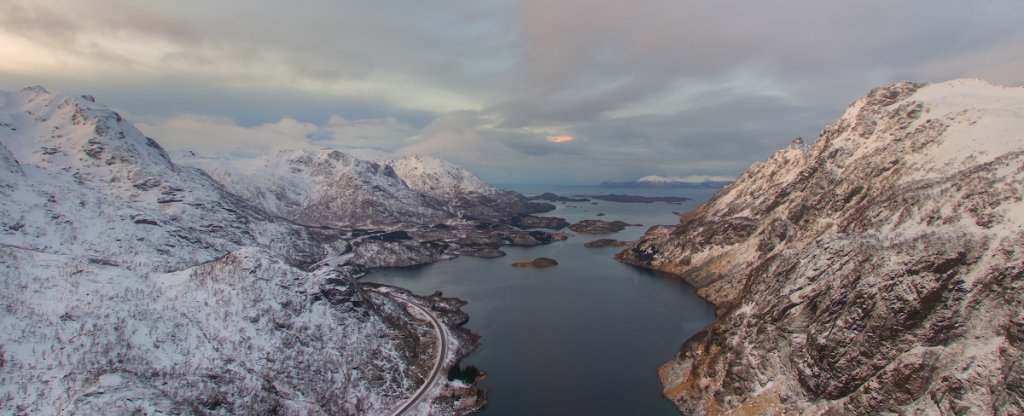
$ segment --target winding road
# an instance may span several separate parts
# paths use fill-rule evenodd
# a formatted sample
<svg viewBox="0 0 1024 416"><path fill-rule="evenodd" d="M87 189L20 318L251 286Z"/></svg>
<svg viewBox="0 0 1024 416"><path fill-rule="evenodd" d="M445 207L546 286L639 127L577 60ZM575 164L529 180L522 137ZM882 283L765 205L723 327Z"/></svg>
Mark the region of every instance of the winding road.
<svg viewBox="0 0 1024 416"><path fill-rule="evenodd" d="M433 313L426 307L419 303L393 292L385 292L386 295L397 301L405 304L419 310L428 317L434 328L438 346L435 363L430 373L423 384L412 397L408 399L387 415L391 416L403 415L422 401L428 391L437 384L448 353L448 344L449 334L447 329Z"/></svg>

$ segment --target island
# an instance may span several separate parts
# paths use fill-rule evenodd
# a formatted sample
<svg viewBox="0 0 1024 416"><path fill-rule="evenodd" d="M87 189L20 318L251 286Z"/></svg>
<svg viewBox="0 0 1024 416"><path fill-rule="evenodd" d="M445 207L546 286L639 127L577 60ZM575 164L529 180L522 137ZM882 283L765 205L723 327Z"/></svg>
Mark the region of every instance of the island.
<svg viewBox="0 0 1024 416"><path fill-rule="evenodd" d="M555 230L559 230L569 225L569 222L563 218L555 217L549 217L529 215L516 217L509 221L510 225L523 229L543 228Z"/></svg>
<svg viewBox="0 0 1024 416"><path fill-rule="evenodd" d="M569 229L575 232L585 234L608 234L621 231L628 226L641 226L641 224L629 224L619 220L613 221L593 220L587 219L589 220L583 220L577 223L570 225Z"/></svg>
<svg viewBox="0 0 1024 416"><path fill-rule="evenodd" d="M553 267L558 265L557 261L553 259L545 257L539 257L533 260L529 261L512 262L514 263L510 264L514 267L531 268L546 268Z"/></svg>

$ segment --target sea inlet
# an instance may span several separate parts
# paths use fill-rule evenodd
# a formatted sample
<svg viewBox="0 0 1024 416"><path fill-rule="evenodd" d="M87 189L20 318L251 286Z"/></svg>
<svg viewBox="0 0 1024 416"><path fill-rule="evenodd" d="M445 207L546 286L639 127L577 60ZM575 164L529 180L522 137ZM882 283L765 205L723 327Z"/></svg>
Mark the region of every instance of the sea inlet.
<svg viewBox="0 0 1024 416"><path fill-rule="evenodd" d="M534 247L503 247L507 257L484 259L464 256L457 259L414 268L382 270L371 273L364 280L402 287L424 296L438 290L469 302L463 309L471 316L467 327L482 336L482 346L462 362L488 373L481 386L489 391L489 402L482 415L676 415L678 411L662 394L656 368L674 355L684 341L714 320L714 307L696 295L694 288L676 276L629 266L613 260L618 248L586 248L583 243L600 238L637 240L649 226L678 223L676 212L686 212L713 196L714 190L704 189L640 190L555 186L504 186L530 196L550 191L561 195L616 193L653 196L679 196L693 199L679 204L657 203L625 203L594 200L586 202L556 202L557 210L542 215L563 217L572 222L587 219L620 220L639 225L611 235L577 234L565 241ZM549 256L559 263L556 267L537 269L511 267L511 262Z"/></svg>

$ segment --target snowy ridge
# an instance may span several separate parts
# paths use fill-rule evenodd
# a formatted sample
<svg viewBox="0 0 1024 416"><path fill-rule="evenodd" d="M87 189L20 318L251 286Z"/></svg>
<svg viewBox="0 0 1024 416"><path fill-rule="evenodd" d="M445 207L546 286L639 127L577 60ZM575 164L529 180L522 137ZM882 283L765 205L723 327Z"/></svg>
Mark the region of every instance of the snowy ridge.
<svg viewBox="0 0 1024 416"><path fill-rule="evenodd" d="M385 227L403 224L432 224L444 221L451 216L440 207L438 202L409 189L390 167L373 162L361 160L339 151L323 149L318 151L286 150L252 159L231 160L196 157L182 159L179 163L203 169L230 191L271 213L309 226L352 227Z"/></svg>
<svg viewBox="0 0 1024 416"><path fill-rule="evenodd" d="M877 89L856 102L809 147L798 141L751 168L704 205L682 216L679 226L656 229L617 256L621 261L682 274L719 308L720 318L658 370L667 394L683 411L714 414L734 412L874 414L881 413L942 414L950 412L1014 414L1024 412L1021 369L1024 364L1024 325L1019 306L1024 299L1024 89L995 86L979 80L958 80L928 85L905 82Z"/></svg>
<svg viewBox="0 0 1024 416"><path fill-rule="evenodd" d="M465 169L439 159L421 156L412 156L393 160L365 161L335 150L324 149L319 151L287 150L251 159L219 159L200 156L190 152L177 158L177 163L202 169L228 190L269 213L306 225L351 228L391 228L410 225L430 225L467 219L503 221L522 215L544 211L554 207L529 202L519 194L493 188Z"/></svg>

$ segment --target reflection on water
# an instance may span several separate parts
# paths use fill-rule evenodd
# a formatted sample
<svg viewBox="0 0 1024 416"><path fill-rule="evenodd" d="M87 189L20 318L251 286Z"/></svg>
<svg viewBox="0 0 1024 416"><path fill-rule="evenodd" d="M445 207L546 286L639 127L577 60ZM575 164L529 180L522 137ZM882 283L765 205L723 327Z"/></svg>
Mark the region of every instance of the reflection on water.
<svg viewBox="0 0 1024 416"><path fill-rule="evenodd" d="M712 190L669 190L665 191L589 189L558 189L540 187L518 190L529 195L546 191L572 193L621 193L686 196L696 200L682 204L629 204L600 201L557 203L558 210L544 215L562 216L573 222L605 213L603 219L645 224L610 236L579 235L565 241L539 247L503 249L509 256L492 260L466 257L417 268L373 272L366 280L403 287L424 295L438 290L469 302L464 309L471 315L467 327L481 335L483 345L463 362L489 373L482 386L490 390L489 403L483 415L538 415L542 414L635 415L678 414L674 407L661 396L655 368L674 354L685 339L705 327L714 317L713 307L695 295L693 288L678 278L621 264L611 258L618 249L610 248L595 249L583 247L583 243L598 238L636 239L651 225L676 223L677 217L671 211L687 211L711 196ZM511 262L541 256L555 258L560 266L547 269L511 268Z"/></svg>

